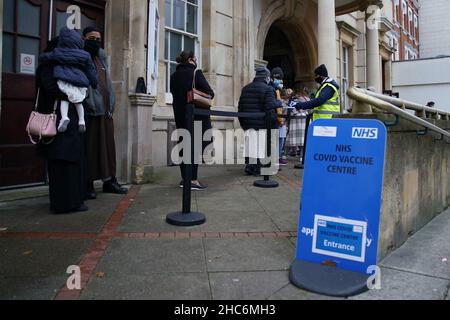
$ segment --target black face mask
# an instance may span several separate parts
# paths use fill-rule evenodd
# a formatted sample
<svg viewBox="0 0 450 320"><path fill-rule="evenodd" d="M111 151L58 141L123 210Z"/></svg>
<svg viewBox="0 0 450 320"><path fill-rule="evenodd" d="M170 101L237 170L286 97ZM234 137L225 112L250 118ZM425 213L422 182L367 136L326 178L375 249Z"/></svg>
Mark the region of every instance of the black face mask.
<svg viewBox="0 0 450 320"><path fill-rule="evenodd" d="M101 47L101 45L99 41L95 40L86 40L85 43L85 51L89 52L92 56L98 56L99 51Z"/></svg>
<svg viewBox="0 0 450 320"><path fill-rule="evenodd" d="M321 77L316 77L315 80L318 84L322 84L323 80L323 78Z"/></svg>

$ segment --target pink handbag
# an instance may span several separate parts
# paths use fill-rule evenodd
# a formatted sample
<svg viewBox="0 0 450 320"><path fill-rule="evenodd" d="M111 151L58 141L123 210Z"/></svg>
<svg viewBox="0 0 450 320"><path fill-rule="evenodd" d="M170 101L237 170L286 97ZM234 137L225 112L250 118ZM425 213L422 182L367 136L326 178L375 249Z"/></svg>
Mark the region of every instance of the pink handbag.
<svg viewBox="0 0 450 320"><path fill-rule="evenodd" d="M37 145L35 144L41 143L48 144L52 143L57 134L56 124L57 120L56 110L58 106L58 100L55 100L53 114L42 114L37 111L38 107L38 102L40 91L38 88L37 99L36 97L35 107L34 111L30 115L26 130L29 136L31 143ZM47 142L43 141L43 138L54 138ZM39 137L39 140L36 142L32 137Z"/></svg>
<svg viewBox="0 0 450 320"><path fill-rule="evenodd" d="M193 104L197 107L203 108L206 109L210 109L212 104L212 97L209 95L195 88L195 80L198 69L194 71L194 75L193 84L192 90L188 91L187 98L188 103Z"/></svg>

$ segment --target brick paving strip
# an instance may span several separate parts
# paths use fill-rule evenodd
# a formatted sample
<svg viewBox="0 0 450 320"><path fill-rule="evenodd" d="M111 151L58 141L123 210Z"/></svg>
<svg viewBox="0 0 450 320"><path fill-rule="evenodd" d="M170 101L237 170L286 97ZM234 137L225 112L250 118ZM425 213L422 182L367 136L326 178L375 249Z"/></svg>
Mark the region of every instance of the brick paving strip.
<svg viewBox="0 0 450 320"><path fill-rule="evenodd" d="M74 300L79 299L81 293L86 286L93 274L98 264L105 252L110 241L114 238L116 229L120 224L126 213L131 206L136 197L140 191L140 187L133 186L130 190L128 194L121 200L107 223L101 232L82 258L79 264L81 272L81 290L69 290L65 284L58 293L55 298L55 300Z"/></svg>
<svg viewBox="0 0 450 320"><path fill-rule="evenodd" d="M57 232L0 232L0 239L58 239L93 239L97 238L98 234L96 233L87 233Z"/></svg>
<svg viewBox="0 0 450 320"><path fill-rule="evenodd" d="M284 238L297 237L297 231L279 231L275 232L162 232L140 233L113 232L112 234L108 235L111 239L118 238L149 239L199 239L203 238L207 239L228 238ZM101 234L91 233L68 233L52 232L4 232L0 234L0 239L71 239L75 240L84 239L99 239Z"/></svg>

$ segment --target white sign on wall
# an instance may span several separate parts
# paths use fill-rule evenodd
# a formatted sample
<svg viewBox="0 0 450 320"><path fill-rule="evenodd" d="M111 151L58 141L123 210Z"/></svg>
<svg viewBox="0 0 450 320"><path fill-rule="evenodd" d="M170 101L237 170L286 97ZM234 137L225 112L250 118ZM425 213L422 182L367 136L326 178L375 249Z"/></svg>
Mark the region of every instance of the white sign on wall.
<svg viewBox="0 0 450 320"><path fill-rule="evenodd" d="M35 74L35 65L36 59L35 55L23 54L21 54L20 57L20 73L27 74Z"/></svg>

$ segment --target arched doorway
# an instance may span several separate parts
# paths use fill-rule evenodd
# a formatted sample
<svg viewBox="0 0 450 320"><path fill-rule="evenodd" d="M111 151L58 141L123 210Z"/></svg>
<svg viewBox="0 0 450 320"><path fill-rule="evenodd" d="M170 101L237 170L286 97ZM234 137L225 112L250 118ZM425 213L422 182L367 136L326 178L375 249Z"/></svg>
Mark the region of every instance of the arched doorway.
<svg viewBox="0 0 450 320"><path fill-rule="evenodd" d="M268 68L271 70L276 67L281 67L285 74L285 87L296 89L306 87L312 89L314 88L314 83L312 71L316 60L316 50L314 45L311 41L311 38L306 35L303 29L296 24L286 20L277 20L270 27L265 38L262 59L268 62Z"/></svg>
<svg viewBox="0 0 450 320"><path fill-rule="evenodd" d="M264 55L263 59L268 62L268 66L269 70L273 70L276 67L280 67L283 69L285 76L285 86L291 88L295 87L295 81L296 69L294 64L295 62L295 55L288 39L284 32L280 28L275 25L273 25L269 30L266 40L264 50Z"/></svg>

